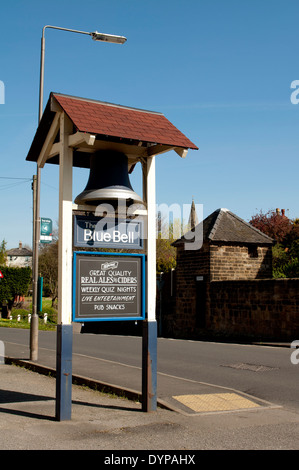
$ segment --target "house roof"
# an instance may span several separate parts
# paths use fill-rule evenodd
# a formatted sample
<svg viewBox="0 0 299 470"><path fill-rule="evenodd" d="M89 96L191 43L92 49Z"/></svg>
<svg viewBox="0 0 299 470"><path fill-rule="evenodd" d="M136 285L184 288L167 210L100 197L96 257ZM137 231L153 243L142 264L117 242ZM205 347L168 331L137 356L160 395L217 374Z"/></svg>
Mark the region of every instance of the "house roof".
<svg viewBox="0 0 299 470"><path fill-rule="evenodd" d="M32 256L32 251L26 248L22 248L24 247L20 248L13 248L9 250L7 250L6 254L9 256L16 256L20 257L24 256L25 257Z"/></svg>
<svg viewBox="0 0 299 470"><path fill-rule="evenodd" d="M195 229L202 230L202 237L203 241L214 242L250 244L263 245L272 245L274 241L266 235L228 210L222 208L215 211L202 221ZM182 243L192 243L192 239L187 233L186 238L184 236L172 244L176 246Z"/></svg>
<svg viewBox="0 0 299 470"><path fill-rule="evenodd" d="M151 144L184 149L198 149L196 145L192 142L167 119L162 113L129 107L120 105L56 93L51 93L46 107L27 156L26 160L33 161L37 161L46 137L49 131L57 110L64 111L73 123L75 132L89 133L95 135L97 140L105 140L121 142L140 147L147 147ZM80 161L74 160L74 166L87 166L85 162ZM53 163L59 163L57 158L48 162Z"/></svg>

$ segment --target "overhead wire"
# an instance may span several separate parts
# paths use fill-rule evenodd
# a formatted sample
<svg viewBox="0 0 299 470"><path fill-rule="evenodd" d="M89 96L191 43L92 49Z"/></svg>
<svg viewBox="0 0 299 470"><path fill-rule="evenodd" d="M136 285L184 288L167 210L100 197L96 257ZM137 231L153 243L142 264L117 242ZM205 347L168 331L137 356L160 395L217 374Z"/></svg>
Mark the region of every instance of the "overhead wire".
<svg viewBox="0 0 299 470"><path fill-rule="evenodd" d="M32 181L32 178L11 177L1 177L0 175L0 179L5 180L19 180L13 182L0 185L0 191L3 190L11 188L19 185L20 184L27 182Z"/></svg>
<svg viewBox="0 0 299 470"><path fill-rule="evenodd" d="M9 189L18 185L24 183L31 181L32 183L32 178L12 177L6 177L0 176L0 180L19 180L14 182L4 184L6 183L1 184L1 181L0 184L0 191L2 190ZM41 184L44 186L46 186L52 189L57 190L57 187L55 187L44 182Z"/></svg>

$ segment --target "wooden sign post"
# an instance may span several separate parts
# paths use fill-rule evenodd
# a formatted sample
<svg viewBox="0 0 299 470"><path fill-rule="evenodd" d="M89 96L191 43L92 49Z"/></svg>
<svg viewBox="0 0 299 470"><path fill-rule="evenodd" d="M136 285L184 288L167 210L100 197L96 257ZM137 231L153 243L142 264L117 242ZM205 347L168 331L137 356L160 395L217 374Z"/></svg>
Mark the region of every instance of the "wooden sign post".
<svg viewBox="0 0 299 470"><path fill-rule="evenodd" d="M155 156L173 150L181 157L185 158L188 148L198 148L160 113L65 95L51 93L50 97L37 130L26 160L37 162L39 171L46 163L59 164L59 214L58 299L57 350L56 400L56 419L61 420L71 419L73 293L73 211L96 214L97 206L89 206L85 203L80 206L72 203L72 167L90 168L90 155L100 151L100 158L105 158L105 151L121 152L128 160L128 172L132 171L137 163L141 163L143 179L143 208L134 212L111 231L103 235L104 239L113 245L115 240L122 249L132 243L131 248L144 251L143 277L144 287L143 305L141 311L136 309L137 320L143 321L142 356L142 409L147 412L156 410L157 404L157 333L156 310L156 203ZM135 230L139 230L137 222L133 231L126 226L126 219L134 218L138 214L143 216L145 234L143 242L132 235ZM92 244L101 242L101 236L95 234L94 229L83 233L83 237ZM129 307L123 302L124 308L128 314L128 321L136 318L133 314L131 319ZM80 230L77 239L82 243ZM79 313L84 316L85 306ZM101 304L99 311L105 307ZM90 302L85 304L90 308Z"/></svg>

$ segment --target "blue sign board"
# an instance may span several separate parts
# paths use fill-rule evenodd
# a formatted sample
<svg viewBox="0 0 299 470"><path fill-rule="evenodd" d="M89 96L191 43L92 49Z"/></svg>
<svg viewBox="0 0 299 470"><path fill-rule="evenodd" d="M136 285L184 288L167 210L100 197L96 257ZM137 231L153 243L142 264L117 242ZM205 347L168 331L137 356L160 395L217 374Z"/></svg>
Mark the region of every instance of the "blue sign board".
<svg viewBox="0 0 299 470"><path fill-rule="evenodd" d="M74 246L78 247L126 249L143 249L143 225L141 221L103 217L76 215L74 219Z"/></svg>
<svg viewBox="0 0 299 470"><path fill-rule="evenodd" d="M140 254L88 252L74 252L73 271L73 322L80 322L106 320L143 320L145 317L145 255Z"/></svg>

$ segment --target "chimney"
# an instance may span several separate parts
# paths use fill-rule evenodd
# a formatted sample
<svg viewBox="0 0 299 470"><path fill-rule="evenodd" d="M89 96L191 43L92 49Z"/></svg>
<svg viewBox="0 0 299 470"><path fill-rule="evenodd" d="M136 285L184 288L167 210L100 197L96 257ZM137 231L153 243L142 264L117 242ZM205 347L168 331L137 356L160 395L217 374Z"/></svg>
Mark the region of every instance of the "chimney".
<svg viewBox="0 0 299 470"><path fill-rule="evenodd" d="M282 213L283 218L285 215L285 209L281 209L283 210L281 211Z"/></svg>
<svg viewBox="0 0 299 470"><path fill-rule="evenodd" d="M276 208L276 214L279 215L280 213L280 209L278 208Z"/></svg>
<svg viewBox="0 0 299 470"><path fill-rule="evenodd" d="M21 251L22 247L22 242L19 242L19 248Z"/></svg>

